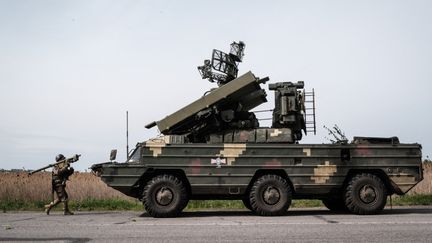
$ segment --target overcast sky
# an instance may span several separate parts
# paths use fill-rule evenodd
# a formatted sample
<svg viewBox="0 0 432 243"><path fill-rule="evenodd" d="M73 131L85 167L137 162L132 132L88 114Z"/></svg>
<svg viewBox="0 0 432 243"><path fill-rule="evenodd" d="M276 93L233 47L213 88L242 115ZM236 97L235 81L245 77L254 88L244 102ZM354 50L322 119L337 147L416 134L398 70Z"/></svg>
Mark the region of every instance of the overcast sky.
<svg viewBox="0 0 432 243"><path fill-rule="evenodd" d="M53 161L56 154L61 153L70 156L76 153L82 154L81 160L73 167L84 170L94 163L107 161L111 148L119 148L118 160L124 160L126 143L125 130L125 112L129 110L130 146L158 135L157 129L146 130L143 125L160 119L195 100L215 85L201 79L196 67L210 57L213 48L228 51L230 42L241 40L246 43L244 62L239 67L241 74L250 70L258 77L270 76L270 82L305 80L307 90L314 88L316 92L318 132L316 136L308 136L302 143L323 143L327 134L323 126L339 125L349 138L353 136L398 136L402 142L423 144L423 158L432 154L431 110L432 100L432 1L205 1L85 1L38 1L0 0L0 168L18 168L35 169ZM273 94L269 92L269 102L258 109L270 109L273 105Z"/></svg>

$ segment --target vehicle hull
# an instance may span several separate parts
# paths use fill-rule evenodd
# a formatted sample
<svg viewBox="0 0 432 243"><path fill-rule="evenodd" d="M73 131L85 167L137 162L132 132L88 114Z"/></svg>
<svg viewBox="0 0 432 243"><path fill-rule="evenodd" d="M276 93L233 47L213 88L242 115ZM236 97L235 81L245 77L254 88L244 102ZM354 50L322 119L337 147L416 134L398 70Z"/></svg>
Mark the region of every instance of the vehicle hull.
<svg viewBox="0 0 432 243"><path fill-rule="evenodd" d="M365 172L378 175L385 183L391 193L403 195L423 179L421 161L421 146L417 144L322 144L266 144L252 143L210 144L167 144L162 140L150 140L137 145L140 160L133 162L99 164L99 173L103 181L111 187L133 197L140 198L143 185L151 176L160 171L170 171L174 173L181 173L186 179L189 186L191 199L238 199L243 197L253 182L254 176L260 173L276 172L287 178L293 190L293 198L323 198L340 194L351 175Z"/></svg>

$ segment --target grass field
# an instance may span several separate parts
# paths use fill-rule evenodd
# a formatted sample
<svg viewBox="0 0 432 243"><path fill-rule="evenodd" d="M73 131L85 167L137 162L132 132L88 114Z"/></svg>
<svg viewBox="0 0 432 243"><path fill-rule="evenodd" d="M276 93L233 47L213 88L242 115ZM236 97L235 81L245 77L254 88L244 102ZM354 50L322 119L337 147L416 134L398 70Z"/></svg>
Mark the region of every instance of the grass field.
<svg viewBox="0 0 432 243"><path fill-rule="evenodd" d="M24 172L0 172L0 210L42 210L44 204L48 203L51 199L51 176L50 172L42 172L29 176ZM89 173L78 173L73 175L67 185L67 189L71 202L71 207L75 210L143 210L143 206L138 200L126 196L115 190L110 188L97 177ZM404 197L394 197L393 205L432 205L432 163L424 163L424 179ZM243 208L242 201L222 201L211 200L207 201L191 201L186 209L192 210L199 208ZM322 206L320 200L294 200L292 207L311 207Z"/></svg>

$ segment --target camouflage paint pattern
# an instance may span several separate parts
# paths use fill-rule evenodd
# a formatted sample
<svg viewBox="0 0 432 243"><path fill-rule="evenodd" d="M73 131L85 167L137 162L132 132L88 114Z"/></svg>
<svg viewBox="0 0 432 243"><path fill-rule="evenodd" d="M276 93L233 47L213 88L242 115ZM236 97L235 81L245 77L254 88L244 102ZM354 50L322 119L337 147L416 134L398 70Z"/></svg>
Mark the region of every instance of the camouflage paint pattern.
<svg viewBox="0 0 432 243"><path fill-rule="evenodd" d="M422 180L421 153L421 146L417 144L349 144L345 145L337 144L303 144L237 143L213 144L167 144L162 137L138 144L135 153L139 153L140 161L121 163L108 163L102 164L101 178L110 186L130 196L139 198L141 196L139 191L140 181L147 179L145 172L153 170L178 170L184 172L191 189L191 198L215 199L224 198L233 199L240 198L246 191L256 173L263 170L283 171L292 185L294 193L293 198L322 198L340 193L350 173L359 173L367 171L372 171L386 176L395 194L404 194Z"/></svg>

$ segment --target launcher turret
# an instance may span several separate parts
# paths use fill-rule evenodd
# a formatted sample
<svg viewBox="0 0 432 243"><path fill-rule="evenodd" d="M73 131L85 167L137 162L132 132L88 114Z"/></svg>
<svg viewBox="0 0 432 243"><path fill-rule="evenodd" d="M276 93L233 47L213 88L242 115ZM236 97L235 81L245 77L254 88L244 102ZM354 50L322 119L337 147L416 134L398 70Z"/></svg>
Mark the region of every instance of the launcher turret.
<svg viewBox="0 0 432 243"><path fill-rule="evenodd" d="M204 60L204 65L198 67L201 77L212 82L217 82L219 87L209 91L202 97L181 109L162 119L148 124L145 128L150 128L157 125L161 133L165 135L176 136L175 141L194 143L205 143L260 142L294 143L302 139L302 130L306 133L307 129L305 101L304 83L300 81L296 83L288 82L281 82L268 85L269 89L275 91L275 107L273 111L271 128L260 127L258 120L251 110L267 101L265 91L260 85L268 81L268 77L260 79L249 72L237 78L238 63L242 61L245 45L242 41L231 43L230 54L214 49L212 53L212 60Z"/></svg>

